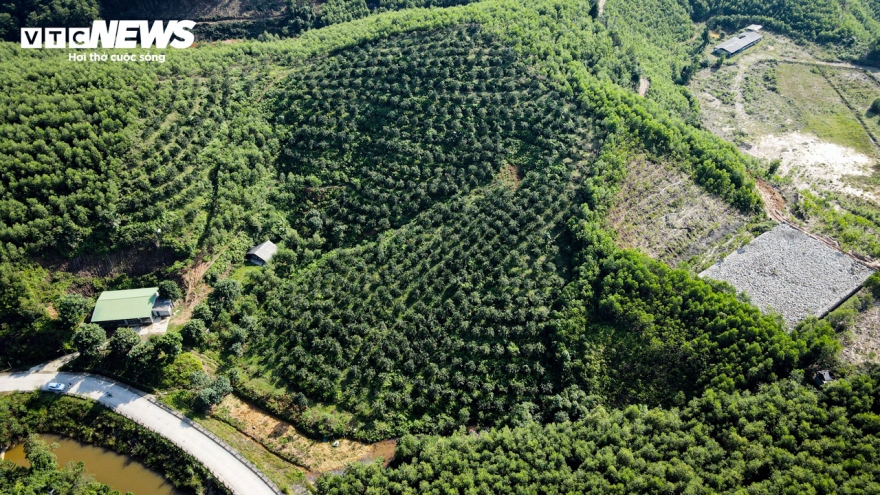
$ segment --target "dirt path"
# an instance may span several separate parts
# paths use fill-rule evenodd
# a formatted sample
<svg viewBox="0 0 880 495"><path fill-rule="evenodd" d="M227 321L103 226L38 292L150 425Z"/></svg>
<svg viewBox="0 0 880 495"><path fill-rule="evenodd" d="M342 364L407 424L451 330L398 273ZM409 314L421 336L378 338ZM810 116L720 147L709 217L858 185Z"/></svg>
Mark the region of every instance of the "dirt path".
<svg viewBox="0 0 880 495"><path fill-rule="evenodd" d="M761 179L756 179L756 184L764 204L766 212L770 218L779 222L787 222L785 214L785 201L781 194L777 191L769 184Z"/></svg>
<svg viewBox="0 0 880 495"><path fill-rule="evenodd" d="M605 6L606 0L599 0L598 7L598 14L599 16L603 15Z"/></svg>
<svg viewBox="0 0 880 495"><path fill-rule="evenodd" d="M641 77L639 82L638 93L640 96L644 97L649 89L650 87L650 82L647 78L643 77Z"/></svg>
<svg viewBox="0 0 880 495"><path fill-rule="evenodd" d="M752 60L744 58L740 60L741 63L737 63L737 71L732 84L731 89L735 96L734 102L735 120L742 122L746 117L744 98L742 88L745 75L751 68L751 66L758 60Z"/></svg>
<svg viewBox="0 0 880 495"><path fill-rule="evenodd" d="M204 275L226 250L228 246L221 249L211 260L205 261L202 254L199 254L195 261L188 267L184 271L181 276L184 283L184 300L180 307L179 313L172 317L172 323L179 324L188 321L190 318L194 307L205 300L211 290L204 280Z"/></svg>
<svg viewBox="0 0 880 495"><path fill-rule="evenodd" d="M151 396L101 376L79 373L29 372L0 374L0 392L28 392L42 388L49 382L69 383L68 394L93 400L163 436L194 457L212 472L215 477L235 494L246 495L274 495L282 493L273 483L228 445L193 422L160 404Z"/></svg>
<svg viewBox="0 0 880 495"><path fill-rule="evenodd" d="M238 22L250 22L261 21L284 18L288 16L285 14L280 14L276 15L260 17L250 17L234 18L218 20L209 21L201 20L195 21L197 25L200 24L220 24Z"/></svg>

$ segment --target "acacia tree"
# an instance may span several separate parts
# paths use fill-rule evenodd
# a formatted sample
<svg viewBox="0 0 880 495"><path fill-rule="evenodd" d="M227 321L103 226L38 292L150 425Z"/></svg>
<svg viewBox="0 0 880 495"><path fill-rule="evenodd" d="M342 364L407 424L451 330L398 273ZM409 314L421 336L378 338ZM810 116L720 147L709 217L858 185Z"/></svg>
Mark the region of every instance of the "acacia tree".
<svg viewBox="0 0 880 495"><path fill-rule="evenodd" d="M106 340L106 333L103 328L96 324L82 324L73 336L73 343L77 350L85 357L96 357L100 352L100 350Z"/></svg>
<svg viewBox="0 0 880 495"><path fill-rule="evenodd" d="M60 320L65 327L70 328L74 327L80 323L88 312L90 308L90 301L79 294L66 294L55 301L55 309L57 310Z"/></svg>
<svg viewBox="0 0 880 495"><path fill-rule="evenodd" d="M178 285L174 281L166 280L159 283L159 297L173 301L181 299L183 295Z"/></svg>

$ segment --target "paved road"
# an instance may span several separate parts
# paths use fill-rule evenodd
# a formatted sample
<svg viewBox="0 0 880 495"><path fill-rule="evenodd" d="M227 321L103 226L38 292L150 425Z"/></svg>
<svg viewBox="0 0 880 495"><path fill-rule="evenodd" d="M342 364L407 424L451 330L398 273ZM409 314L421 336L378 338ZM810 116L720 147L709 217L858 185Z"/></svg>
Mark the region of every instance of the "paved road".
<svg viewBox="0 0 880 495"><path fill-rule="evenodd" d="M0 392L31 391L53 381L72 384L67 393L94 400L122 415L130 418L165 437L200 461L225 485L235 494L246 495L273 495L278 493L246 464L234 456L231 447L221 444L193 426L190 420L178 417L149 400L149 395L129 388L112 380L94 375L60 372L37 372L30 371L19 373L0 373Z"/></svg>

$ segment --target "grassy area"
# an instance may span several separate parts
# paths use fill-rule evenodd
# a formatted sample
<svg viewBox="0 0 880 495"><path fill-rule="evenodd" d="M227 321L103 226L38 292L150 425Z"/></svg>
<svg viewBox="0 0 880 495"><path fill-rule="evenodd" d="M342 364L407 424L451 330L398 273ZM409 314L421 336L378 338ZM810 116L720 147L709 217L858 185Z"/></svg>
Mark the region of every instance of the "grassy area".
<svg viewBox="0 0 880 495"><path fill-rule="evenodd" d="M209 417L196 420L202 425L234 448L264 473L277 485L284 490L292 491L294 487L306 485L305 473L301 468L271 453L254 440L240 432L232 426L219 420Z"/></svg>
<svg viewBox="0 0 880 495"><path fill-rule="evenodd" d="M801 190L796 204L792 206L792 210L796 215L805 220L811 230L831 236L840 243L841 248L875 258L880 257L880 208L870 202L846 196L840 196L830 193L814 194L805 190Z"/></svg>
<svg viewBox="0 0 880 495"><path fill-rule="evenodd" d="M798 64L779 64L776 69L778 92L792 106L788 117L800 122L803 130L814 132L819 138L855 149L870 156L875 152L874 146L858 121L833 88L818 70L809 66Z"/></svg>
<svg viewBox="0 0 880 495"><path fill-rule="evenodd" d="M856 112L862 117L862 121L875 139L880 138L880 115L874 113L869 110L871 105L876 98L880 97L880 83L877 78L866 71L857 70L835 69L826 71L826 75Z"/></svg>
<svg viewBox="0 0 880 495"><path fill-rule="evenodd" d="M254 265L246 264L241 266L235 267L230 274L228 278L239 281L243 285L247 284L249 281L250 274L258 272L261 270L261 267Z"/></svg>
<svg viewBox="0 0 880 495"><path fill-rule="evenodd" d="M261 445L231 425L193 410L190 406L192 392L185 390L179 390L158 396L159 400L179 411L187 417L200 424L234 448L270 478L277 485L283 489L292 490L294 486L306 484L303 470L298 466L283 459L267 450Z"/></svg>

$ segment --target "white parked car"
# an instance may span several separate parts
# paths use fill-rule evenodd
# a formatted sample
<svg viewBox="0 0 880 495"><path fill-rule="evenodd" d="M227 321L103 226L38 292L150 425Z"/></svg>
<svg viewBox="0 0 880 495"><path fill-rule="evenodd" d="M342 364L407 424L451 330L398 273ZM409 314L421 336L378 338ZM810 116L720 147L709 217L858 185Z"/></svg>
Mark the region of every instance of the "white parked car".
<svg viewBox="0 0 880 495"><path fill-rule="evenodd" d="M62 392L65 390L66 386L65 384L57 382L51 382L46 385L46 390L54 392Z"/></svg>

